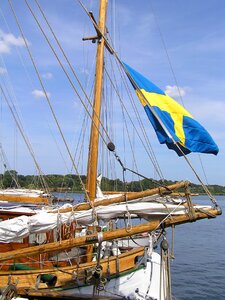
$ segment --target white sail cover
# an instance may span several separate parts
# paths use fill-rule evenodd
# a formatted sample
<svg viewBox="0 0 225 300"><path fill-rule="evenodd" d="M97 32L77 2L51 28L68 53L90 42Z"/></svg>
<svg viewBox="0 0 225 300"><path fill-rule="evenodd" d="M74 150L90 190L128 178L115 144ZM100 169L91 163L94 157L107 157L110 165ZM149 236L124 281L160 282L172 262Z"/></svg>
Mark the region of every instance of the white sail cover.
<svg viewBox="0 0 225 300"><path fill-rule="evenodd" d="M41 190L27 189L21 189L16 188L12 189L6 189L0 190L0 197L1 195L6 196L23 196L35 198L41 197L45 197L49 195L45 193L45 192Z"/></svg>
<svg viewBox="0 0 225 300"><path fill-rule="evenodd" d="M9 243L28 236L33 233L43 233L54 229L63 224L70 224L71 222L75 222L79 225L89 225L94 223L95 219L92 209L83 211L64 213L50 213L42 211L32 216L23 216L0 222L0 242L5 243ZM99 220L108 221L112 219L125 216L129 214L149 220L156 218L163 218L169 215L179 215L186 214L188 210L187 206L174 204L141 202L142 203L134 203L105 206L100 206L95 208L96 215ZM196 210L198 208L204 209L211 206L195 206Z"/></svg>

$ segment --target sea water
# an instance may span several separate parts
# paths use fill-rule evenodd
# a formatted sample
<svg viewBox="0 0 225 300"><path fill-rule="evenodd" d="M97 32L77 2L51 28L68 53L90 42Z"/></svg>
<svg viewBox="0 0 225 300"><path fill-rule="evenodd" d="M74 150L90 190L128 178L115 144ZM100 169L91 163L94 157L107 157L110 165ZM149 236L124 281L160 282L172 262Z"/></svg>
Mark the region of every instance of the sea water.
<svg viewBox="0 0 225 300"><path fill-rule="evenodd" d="M175 228L175 259L171 261L172 291L173 299L182 300L201 300L206 299L219 300L225 299L225 218L223 214L214 219L206 219L191 223L180 225ZM225 196L217 196L217 200L225 215ZM200 196L193 199L193 203L205 204L206 196Z"/></svg>

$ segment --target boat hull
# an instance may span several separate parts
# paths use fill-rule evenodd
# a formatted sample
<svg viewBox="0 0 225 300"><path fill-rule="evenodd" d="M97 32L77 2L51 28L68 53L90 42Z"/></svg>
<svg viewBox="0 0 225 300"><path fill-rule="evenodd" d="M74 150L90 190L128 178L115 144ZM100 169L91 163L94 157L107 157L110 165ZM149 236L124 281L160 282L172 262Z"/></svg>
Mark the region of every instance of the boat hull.
<svg viewBox="0 0 225 300"><path fill-rule="evenodd" d="M136 267L132 269L110 277L106 280L105 284L95 287L92 285L85 285L74 287L61 287L50 289L44 289L34 290L35 289L24 290L20 289L19 294L25 297L37 297L46 298L44 297L52 298L59 297L57 298L76 299L93 299L93 295L98 295L99 299L121 299L121 297L128 299L158 299L165 300L164 283L160 278L161 267L161 256L157 253L153 252L151 258L144 264L136 265Z"/></svg>

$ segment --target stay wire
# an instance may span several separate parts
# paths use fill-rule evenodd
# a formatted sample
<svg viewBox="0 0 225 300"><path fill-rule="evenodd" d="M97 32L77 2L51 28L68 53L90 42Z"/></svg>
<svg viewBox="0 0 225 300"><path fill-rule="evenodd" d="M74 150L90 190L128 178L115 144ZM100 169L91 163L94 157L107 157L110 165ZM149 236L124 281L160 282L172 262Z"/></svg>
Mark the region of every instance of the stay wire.
<svg viewBox="0 0 225 300"><path fill-rule="evenodd" d="M134 85L139 91L142 95L145 100L145 101L150 108L154 115L156 115L157 119L160 123L167 134L168 136L168 131L165 127L164 125L158 117L156 113L152 107L148 104L147 100L143 94L137 86L137 85L131 76L127 71L125 67L115 51L109 44L104 34L100 31L102 38L104 38L105 41L108 49L109 49L121 65L124 71L128 76L134 84ZM191 168L197 178L202 185L205 191L208 195L213 203L217 206L216 200L215 199L212 195L208 189L202 181L194 169L191 163L181 149L176 141L175 141L172 136L172 139L174 143L181 152L185 159L188 164ZM91 20L95 28L99 30L99 29L95 23L90 17L89 13L80 0L78 0L81 5ZM27 4L27 0L25 0L26 3L31 11L32 15L33 13L28 3ZM66 72L69 81L70 81L73 87L75 88L69 77L67 73ZM65 70L63 66L59 60L61 66L63 67L63 70ZM11 3L10 0L8 0L9 2L10 3ZM36 21L37 20L35 16L34 15ZM41 26L40 29L42 30ZM170 133L169 136L171 136Z"/></svg>
<svg viewBox="0 0 225 300"><path fill-rule="evenodd" d="M121 67L121 66L116 59L116 63L122 79L124 86L126 89L128 95L135 114L139 124L142 131L143 137L146 143L146 146L150 147L149 148L145 147L144 141L139 137L145 150L149 157L150 161L151 161L156 172L161 179L164 180L164 178L163 174L156 157L151 144L145 128L144 126L141 118L132 95L128 86L128 84L125 78L124 70ZM129 114L127 110L126 109L126 113L131 121L132 119ZM132 122L133 126L137 133L137 130L133 122L132 120ZM112 44L112 40L110 34L109 33L109 38ZM121 105L123 102L121 96L120 99ZM115 82L116 80L115 73L114 75L113 73ZM119 94L115 87L113 88L117 91L117 95ZM122 107L125 107L124 103ZM112 85L112 80L111 83Z"/></svg>
<svg viewBox="0 0 225 300"><path fill-rule="evenodd" d="M30 49L28 45L28 43L24 35L23 31L21 27L15 11L13 6L11 2L11 0L8 0L9 4L13 14L16 21L16 23L19 29L27 49L29 55L31 60L37 76L41 86L44 93L50 109L57 126L64 143L70 158L73 164L74 168L77 173L82 186L83 190L84 191L88 201L90 202L90 200L86 190L83 182L81 179L75 163L73 160L73 158L68 145L66 141L58 121L50 101L49 97L42 80L38 70L34 59Z"/></svg>
<svg viewBox="0 0 225 300"><path fill-rule="evenodd" d="M88 116L85 110L79 136L77 140L76 146L74 152L74 161L75 161L77 156L78 156L77 161L78 168L81 160L82 153L84 148L84 144L85 136L87 131L88 123ZM90 94L93 94L93 86L92 86ZM72 168L71 171L72 173ZM79 148L80 146L80 150Z"/></svg>
<svg viewBox="0 0 225 300"><path fill-rule="evenodd" d="M146 130L139 113L135 104L135 102L131 93L128 86L127 82L125 78L124 70L122 69L120 63L118 66L119 70L124 82L124 85L126 89L129 96L130 101L136 116L141 129L142 129L142 133L147 146L149 147L150 151L150 153L148 150L148 154L150 159L151 160L156 172L161 179L164 180L164 177L162 171L158 162L147 134ZM120 65L120 69L119 67ZM143 145L143 142L142 143Z"/></svg>
<svg viewBox="0 0 225 300"><path fill-rule="evenodd" d="M150 3L153 15L160 35L161 39L167 58L171 71L172 74L176 84L179 95L180 98L183 106L184 106L183 97L182 97L178 83L172 64L167 48L162 32L159 25L158 19L154 11L151 0ZM194 169L191 163L186 156L179 146L178 143L173 140L177 147L181 152L187 162L193 171L200 183L201 183L204 190L208 195L211 200L216 207L217 205L217 204L216 200L211 193L207 187L202 181ZM203 170L206 181L207 183L207 179L205 173L203 168ZM200 162L202 165L201 159ZM200 160L200 156L199 154L199 158Z"/></svg>
<svg viewBox="0 0 225 300"><path fill-rule="evenodd" d="M106 129L104 127L99 117L97 116L92 103L87 94L73 68L67 56L53 30L53 29L47 19L38 1L39 0L35 0L36 3L43 17L53 36L57 44L69 67L81 89L86 99L90 105L102 128L106 135L110 143L112 141L111 140ZM92 121L92 116L90 112L87 109L86 105L82 99L76 88L60 60L59 59L49 40L43 30L33 11L27 1L28 0L24 0L26 3L38 26L45 38L49 46L53 52L56 58L64 72L67 78L82 104ZM106 146L108 144L104 138L104 137L99 129L99 134L103 140ZM97 125L94 122L94 127L95 125L97 129Z"/></svg>
<svg viewBox="0 0 225 300"><path fill-rule="evenodd" d="M165 40L162 33L161 29L159 25L158 18L155 13L153 8L152 1L150 0L150 4L155 21L157 27L162 43L169 65L172 75L176 85L178 91L179 97L183 106L185 107L184 105L183 98L181 94L180 88L179 87L177 78L175 74L175 72L173 68L172 62L169 55L166 44Z"/></svg>
<svg viewBox="0 0 225 300"><path fill-rule="evenodd" d="M90 16L89 12L88 11L84 5L80 0L77 0L88 16L94 27L100 34L101 32L101 36L104 40L107 47L107 48L110 52L116 59L122 67L125 73L125 68L122 62L115 51L111 46L108 41L105 35L101 31L98 27L96 23L94 21ZM163 176L159 175L161 179L162 177L163 179ZM114 154L116 154L115 152L114 150Z"/></svg>
<svg viewBox="0 0 225 300"><path fill-rule="evenodd" d="M21 128L20 124L17 118L15 113L12 108L4 91L0 83L0 88L4 98L10 110L16 124L28 148L33 159L37 169L38 169L39 173L42 174L41 178L44 186L47 190L48 192L48 189L46 183L44 179L43 174L39 166L37 161L36 160L34 152L31 147L31 146L24 133L23 128Z"/></svg>
<svg viewBox="0 0 225 300"><path fill-rule="evenodd" d="M149 107L151 111L158 121L167 135L171 138L174 144L182 154L187 163L195 175L198 180L201 184L204 190L209 197L212 202L215 206L216 207L218 207L218 205L215 198L211 193L207 187L203 182L200 177L197 173L189 160L186 155L182 150L178 142L176 142L167 129L164 124L158 116L156 112L153 107L149 104L145 96L142 91L141 91L137 85L137 84L127 70L124 65L120 58L118 56L114 49L110 46L110 50L112 51L112 55L114 55L116 59L119 63L124 71L127 75L130 80L135 87L135 89L137 89L145 103ZM106 40L108 45L108 42L106 38L103 33L101 33L103 38ZM94 24L93 20L92 21Z"/></svg>
<svg viewBox="0 0 225 300"><path fill-rule="evenodd" d="M34 83L28 71L23 58L17 46L16 48L18 56L25 71L26 77L27 75L28 80L34 88ZM11 83L10 80L9 73L8 76L8 85L10 86L11 92L13 96L15 102L18 103L16 96ZM15 108L15 106L10 95L11 103L12 103L16 114L19 121L20 121L20 125L22 128L22 120L21 122L22 117L20 116L19 116L18 112ZM59 146L56 141L49 125L50 124L48 124L50 131L58 149L60 153L66 167L67 169L66 163L59 148ZM3 12L0 8L0 12L4 20L4 22L9 31L11 32L10 26L9 25L5 17L4 16ZM3 60L3 58L1 58L4 65L5 67L5 64ZM26 135L27 140L29 141L28 137ZM40 174L39 174L39 176L44 176ZM47 187L47 183L45 181L45 183ZM8 93L9 96L9 91L7 91ZM20 114L21 116L21 111ZM48 190L48 187L47 188Z"/></svg>
<svg viewBox="0 0 225 300"><path fill-rule="evenodd" d="M137 172L135 173L138 174L138 169L136 160L133 146L131 140L130 134L128 130L128 127L127 122L125 116L123 106L122 108L122 112L124 121L127 134L129 143L130 145L131 150L134 164L134 166ZM140 186L142 191L143 189L143 187L140 181Z"/></svg>
<svg viewBox="0 0 225 300"><path fill-rule="evenodd" d="M14 112L15 116L15 119L16 117L19 125L20 123L20 127L23 132L25 137L26 137L27 142L26 144L30 153L31 153L31 151L32 147L28 137L25 132L22 122L21 112L17 109L19 107L17 99L14 91L12 85L11 80L8 73L7 74L7 78L6 82L3 78L1 78L2 84L1 83L2 88L5 92L5 97L7 97L9 104L10 102L11 107ZM48 187L46 182L43 176L45 176L46 175L42 173L44 172L40 172L40 165L37 170L39 174L40 177L42 177L41 182L43 188L47 191L48 191ZM6 67L5 63L2 57L1 58L2 62L4 66L5 67ZM8 24L6 23L9 30L10 30ZM4 18L5 22L7 21ZM15 101L16 103L13 102ZM3 86L4 84L4 88Z"/></svg>
<svg viewBox="0 0 225 300"><path fill-rule="evenodd" d="M81 89L92 108L93 109L93 105L92 104L89 98L81 84L78 77L77 78L76 74L65 53L54 32L47 19L37 0L35 0L36 3L41 13L47 24L61 51L69 66L79 85ZM38 25L51 49L56 57L59 63L76 93L91 119L92 119L92 117L86 107L86 106L81 98L78 93L76 89L64 67L60 61L56 53L50 43L49 40L40 25L30 6L27 1L28 0L24 0ZM99 118L100 117L97 117L103 130L107 137L110 142L111 142L111 140L109 136L107 131ZM101 137L106 146L108 145L108 144L104 138L104 137L100 130L98 130ZM95 115L97 113L93 110Z"/></svg>
<svg viewBox="0 0 225 300"><path fill-rule="evenodd" d="M134 150L131 140L130 133L129 133L127 121L125 116L124 107L121 102L120 100L120 102L121 108L123 120L125 125L126 132L128 137L128 142L129 140L130 147L132 154L134 164L137 171L138 171L137 163L136 160L134 152ZM126 153L125 148L125 138L123 139L124 141L124 146L123 144L124 149L124 153ZM111 85L114 88L112 85L112 81L110 77L109 78L109 74L107 71L108 78L110 79ZM112 73L115 79L115 74L113 68L110 69L112 69ZM124 159L126 165L126 155ZM125 136L124 132L124 128L123 131L123 135ZM112 62L110 59L111 64L112 66Z"/></svg>
<svg viewBox="0 0 225 300"><path fill-rule="evenodd" d="M34 84L28 71L26 67L25 63L21 54L18 50L18 47L16 47L18 55L20 59L22 65L24 69L28 79L30 82L33 87L34 85ZM63 160L67 170L68 170L64 157L63 158L62 153L56 140L51 129L49 124L48 124L51 134L55 142L61 156L62 160ZM5 17L4 16L3 12L0 8L0 12L9 31L11 31L10 28L10 27ZM16 99L15 93L13 91L14 98ZM19 119L20 118L22 117L19 117L18 112L17 114ZM42 176L40 173L39 176ZM11 86L12 92L13 90Z"/></svg>
<svg viewBox="0 0 225 300"><path fill-rule="evenodd" d="M117 54L115 50L109 43L104 33L101 32L97 25L91 17L89 13L86 8L80 0L78 0L78 1L90 19L93 25L96 29L101 35L101 36L104 40L107 47L110 52L116 59L121 66L122 69L128 77L133 84L136 90L140 91L140 92L142 96L144 101L145 101L146 105L148 105L153 113L157 118L163 128L165 128L167 135L168 133L168 131L167 130L160 119L158 117L156 113L152 107L150 106L145 97L138 87L136 83L125 67L123 63Z"/></svg>
<svg viewBox="0 0 225 300"><path fill-rule="evenodd" d="M148 101L143 93L139 88L137 84L133 78L127 70L123 63L118 56L114 50L113 49L113 54L120 64L122 68L127 75L130 80L135 87L135 88L139 93L141 95L142 99L149 108L160 124L167 135L169 137L170 137L174 144L178 149L179 150L189 166L195 175L198 180L201 184L204 190L209 197L213 204L217 207L218 205L215 198L211 193L207 187L203 182L200 177L197 173L189 160L186 155L183 151L179 145L179 142L176 142L162 121L159 117L154 109L148 102Z"/></svg>
<svg viewBox="0 0 225 300"><path fill-rule="evenodd" d="M205 178L205 180L207 184L208 185L209 185L208 181L204 167L201 157L200 153L199 155L198 155L201 167Z"/></svg>
<svg viewBox="0 0 225 300"><path fill-rule="evenodd" d="M34 86L33 82L30 76L27 68L23 57L21 53L21 51L19 51L19 47L17 45L16 48L17 54L18 56L20 61L22 66L23 66L26 76L32 87L33 86ZM5 24L9 32L13 32L12 31L7 21L1 8L0 7L0 12L4 21ZM16 100L17 100L14 92L12 86L11 80L8 73L7 72L8 78L8 80L10 84L10 87L13 93L13 95L15 99ZM1 58L2 60L3 62L3 58ZM4 64L5 66L5 63Z"/></svg>
<svg viewBox="0 0 225 300"><path fill-rule="evenodd" d="M1 85L2 95L4 92L4 98L9 108L10 108L11 114L13 114L13 117L21 133L22 131L23 133L22 138L23 138L28 149L33 159L38 172L41 179L41 183L43 188L48 192L49 192L48 186L46 182L44 177L44 173L42 172L40 167L37 161L29 139L26 134L22 123L21 118L11 97L10 91L9 90L5 83L6 82L3 82L4 86L4 89L2 84L0 84ZM16 98L16 97L13 90L13 96L15 100Z"/></svg>
<svg viewBox="0 0 225 300"><path fill-rule="evenodd" d="M105 69L106 74L108 77L110 81L110 82L114 89L116 93L118 98L119 98L121 105L125 111L135 131L148 155L149 155L149 157L152 162L154 167L160 178L164 178L163 177L160 172L158 168L154 165L154 161L153 161L149 152L143 140L134 123L125 105L124 104L120 95L118 92L117 88L113 82L107 70Z"/></svg>
<svg viewBox="0 0 225 300"><path fill-rule="evenodd" d="M17 188L20 188L21 187L17 179L11 171L12 170L9 164L7 157L3 148L2 143L0 143L0 153L2 160L4 166L7 170L15 183Z"/></svg>
<svg viewBox="0 0 225 300"><path fill-rule="evenodd" d="M97 126L95 122L93 121L92 116L88 110L85 104L77 90L68 73L59 58L56 52L52 46L47 36L43 30L33 11L27 1L28 0L24 0L33 17L51 49L55 56L57 60L68 80L77 95L86 111L90 117L95 127L98 128L98 132L106 146L108 145L108 144L100 130ZM60 49L70 68L77 81L85 96L88 102L91 106L94 114L96 115L100 125L101 125L102 129L105 133L110 143L112 141L111 140L108 134L96 113L91 102L81 84L75 72L66 55L53 30L43 12L37 0L35 0L36 4L37 4L42 15L46 22L56 41ZM85 188L85 193L89 202L90 202L87 192ZM82 185L83 187L83 183L82 181ZM80 176L79 177L81 180Z"/></svg>
<svg viewBox="0 0 225 300"><path fill-rule="evenodd" d="M139 93L141 95L142 99L149 108L160 124L167 135L169 137L170 137L174 144L178 149L182 155L193 172L198 180L201 184L204 190L209 197L213 204L217 207L218 205L215 198L211 193L207 187L203 182L200 177L195 170L190 161L179 145L179 142L176 142L173 137L169 132L168 130L162 121L158 116L156 112L152 106L148 103L148 101L142 91L141 91L132 77L128 72L122 62L123 61L120 61L121 65L122 65L124 70L128 77Z"/></svg>

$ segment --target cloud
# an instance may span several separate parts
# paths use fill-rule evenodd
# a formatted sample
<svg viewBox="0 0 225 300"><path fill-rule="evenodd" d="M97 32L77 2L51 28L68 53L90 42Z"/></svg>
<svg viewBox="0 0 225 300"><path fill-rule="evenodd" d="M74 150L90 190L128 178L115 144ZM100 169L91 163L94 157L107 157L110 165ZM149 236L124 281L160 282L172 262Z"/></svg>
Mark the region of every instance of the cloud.
<svg viewBox="0 0 225 300"><path fill-rule="evenodd" d="M0 67L0 75L6 74L7 72L8 71L4 68Z"/></svg>
<svg viewBox="0 0 225 300"><path fill-rule="evenodd" d="M179 87L174 85L174 86L167 85L166 88L165 93L171 97L181 97L185 96L187 92L190 89L187 87Z"/></svg>
<svg viewBox="0 0 225 300"><path fill-rule="evenodd" d="M200 103L192 107L192 111L194 115L198 116L198 119L205 121L205 123L209 124L209 123L219 127L222 132L224 132L225 119L224 116L225 106L225 102L222 100L214 100L212 101L207 100L203 101L199 101L199 102ZM195 99L195 103L198 103L197 101L199 100ZM223 126L220 125L223 124Z"/></svg>
<svg viewBox="0 0 225 300"><path fill-rule="evenodd" d="M44 98L45 97L45 93L41 90L38 90L36 89L32 91L32 95L36 98ZM47 96L50 97L50 93L47 92Z"/></svg>
<svg viewBox="0 0 225 300"><path fill-rule="evenodd" d="M179 52L191 55L194 53L195 55L211 53L217 54L225 51L225 42L222 33L212 33L207 35L203 35L200 39L192 39L191 41L182 43L178 45L171 49L171 51L176 51L177 53Z"/></svg>
<svg viewBox="0 0 225 300"><path fill-rule="evenodd" d="M48 80L52 79L53 78L53 74L51 72L47 72L47 73L42 74L42 78Z"/></svg>
<svg viewBox="0 0 225 300"><path fill-rule="evenodd" d="M89 75L90 74L88 69L86 68L82 68L81 71L81 73L85 75Z"/></svg>
<svg viewBox="0 0 225 300"><path fill-rule="evenodd" d="M2 54L6 54L10 53L10 48L4 41L0 40L0 53Z"/></svg>
<svg viewBox="0 0 225 300"><path fill-rule="evenodd" d="M18 47L24 47L25 45L25 43L22 37L17 37L10 33L7 33L3 32L0 28L0 53L3 54L7 54L11 53L11 48L15 46ZM26 39L27 44L30 45L30 44Z"/></svg>

